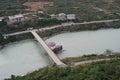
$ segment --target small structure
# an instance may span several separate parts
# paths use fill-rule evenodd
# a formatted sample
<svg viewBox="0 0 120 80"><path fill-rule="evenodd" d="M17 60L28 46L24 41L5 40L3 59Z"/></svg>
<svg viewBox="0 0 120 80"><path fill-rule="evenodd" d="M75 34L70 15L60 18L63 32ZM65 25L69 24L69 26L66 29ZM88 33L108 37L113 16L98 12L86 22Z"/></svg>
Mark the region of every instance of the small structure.
<svg viewBox="0 0 120 80"><path fill-rule="evenodd" d="M18 14L20 15L8 16L7 22L6 20L7 24L11 24L17 22L24 21L25 19L25 18L22 14Z"/></svg>
<svg viewBox="0 0 120 80"><path fill-rule="evenodd" d="M49 42L47 45L50 47L52 47L56 46L56 43L54 42Z"/></svg>
<svg viewBox="0 0 120 80"><path fill-rule="evenodd" d="M63 48L62 45L56 45L56 46L52 48L53 52L57 53L56 54L60 51L62 51Z"/></svg>
<svg viewBox="0 0 120 80"><path fill-rule="evenodd" d="M46 44L51 48L53 52L57 53L57 52L62 50L63 49L62 45L56 45L56 43L54 42L50 42Z"/></svg>
<svg viewBox="0 0 120 80"><path fill-rule="evenodd" d="M67 20L74 20L75 18L75 14L67 14Z"/></svg>
<svg viewBox="0 0 120 80"><path fill-rule="evenodd" d="M29 31L30 30L33 30L33 27L31 27L26 29Z"/></svg>
<svg viewBox="0 0 120 80"><path fill-rule="evenodd" d="M44 12L42 11L38 11L39 14L44 14Z"/></svg>
<svg viewBox="0 0 120 80"><path fill-rule="evenodd" d="M66 20L67 18L66 19L66 14L64 13L59 13L56 17L56 19L61 20Z"/></svg>

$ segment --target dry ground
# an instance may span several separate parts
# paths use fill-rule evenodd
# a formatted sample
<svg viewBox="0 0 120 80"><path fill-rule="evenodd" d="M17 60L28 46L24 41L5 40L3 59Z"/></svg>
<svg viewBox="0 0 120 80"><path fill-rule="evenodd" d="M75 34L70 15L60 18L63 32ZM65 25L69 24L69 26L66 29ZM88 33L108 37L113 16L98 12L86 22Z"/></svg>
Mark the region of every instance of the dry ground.
<svg viewBox="0 0 120 80"><path fill-rule="evenodd" d="M50 5L48 6L53 5L53 2L50 2L40 1L38 2L25 2L23 5L28 7L29 8L33 10L42 10L45 5Z"/></svg>

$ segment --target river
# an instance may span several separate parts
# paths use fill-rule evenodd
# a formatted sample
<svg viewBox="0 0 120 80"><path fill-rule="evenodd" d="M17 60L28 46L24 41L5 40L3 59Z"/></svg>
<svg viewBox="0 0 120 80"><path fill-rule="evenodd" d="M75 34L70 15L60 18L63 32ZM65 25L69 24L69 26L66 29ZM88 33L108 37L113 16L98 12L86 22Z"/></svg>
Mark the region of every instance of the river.
<svg viewBox="0 0 120 80"><path fill-rule="evenodd" d="M26 40L28 41L22 41L18 43L10 44L6 47L4 49L0 50L0 80L3 80L4 78L8 78L12 75L10 74L19 75L23 75L25 74L33 71L46 66L51 64L50 60L49 59L41 45L39 45L39 43L35 41L31 40Z"/></svg>
<svg viewBox="0 0 120 80"><path fill-rule="evenodd" d="M120 29L109 29L105 30L89 31L74 32L70 33L64 33L57 35L53 36L46 40L46 42L56 42L56 44L60 44L63 45L64 51L56 55L62 59L68 57L72 57L81 56L87 54L98 54L102 53L107 49L109 49L115 51L119 51L120 53ZM46 54L44 50L40 44L38 44L38 42L31 40L26 40L28 41L23 41L16 43L10 44L4 48L5 49L0 50L0 80L4 79L5 78L10 77L11 74L17 75L21 75L25 74L29 72L31 72L40 68L50 65L51 63L48 56Z"/></svg>
<svg viewBox="0 0 120 80"><path fill-rule="evenodd" d="M99 54L104 53L105 50L108 49L112 50L118 52L116 51L120 52L120 29L103 29L105 30L89 31L74 32L70 33L64 33L51 37L47 40L47 42L54 41L52 42L56 42L56 44L60 44L63 45L64 51L61 53L57 55L62 59L68 57L74 57L81 56L87 54Z"/></svg>

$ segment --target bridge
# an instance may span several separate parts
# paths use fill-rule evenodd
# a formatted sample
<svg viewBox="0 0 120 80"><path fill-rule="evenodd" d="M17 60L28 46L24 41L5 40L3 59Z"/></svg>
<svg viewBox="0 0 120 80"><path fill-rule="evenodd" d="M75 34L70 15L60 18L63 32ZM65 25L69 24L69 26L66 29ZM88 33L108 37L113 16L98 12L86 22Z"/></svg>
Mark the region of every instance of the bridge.
<svg viewBox="0 0 120 80"><path fill-rule="evenodd" d="M42 39L36 32L37 31L33 30L31 32L36 39L43 47L49 56L54 62L56 65L64 67L65 65L56 55L46 44Z"/></svg>

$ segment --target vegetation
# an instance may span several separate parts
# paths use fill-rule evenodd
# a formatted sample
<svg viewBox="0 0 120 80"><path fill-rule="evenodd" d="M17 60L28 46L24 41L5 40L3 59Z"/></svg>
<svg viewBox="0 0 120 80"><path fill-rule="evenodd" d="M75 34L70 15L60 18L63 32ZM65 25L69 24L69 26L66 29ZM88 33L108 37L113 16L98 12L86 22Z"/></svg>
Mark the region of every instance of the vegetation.
<svg viewBox="0 0 120 80"><path fill-rule="evenodd" d="M47 10L46 11L50 14L57 14L63 12L67 14L74 13L72 14L76 14L76 17L81 20L85 20L87 21L94 20L109 19L116 18L120 18L120 0L45 0L48 1L53 1L55 3L54 7L46 7ZM113 2L110 2L111 1Z"/></svg>
<svg viewBox="0 0 120 80"><path fill-rule="evenodd" d="M117 57L116 59L114 59L107 61L93 62L95 63L81 65L72 67L69 66L65 67L60 67L56 66L46 67L37 71L35 71L31 73L21 77L22 76L16 76L12 75L10 79L4 79L7 80L120 80L120 61ZM87 56L85 56L77 58L71 58L71 59L64 61L67 63L68 60L69 63L69 60L76 60L74 59L79 60L77 59L82 60L85 58L87 60L86 58L89 56L90 58L96 57L97 58L99 57L94 55L89 55ZM112 52L115 55L113 56L109 55L112 57L116 56L119 57L120 57L120 53L117 54L117 55ZM106 52L110 52L108 51L110 50L106 51ZM102 56L100 55L98 56L100 57Z"/></svg>
<svg viewBox="0 0 120 80"><path fill-rule="evenodd" d="M54 2L54 6L52 7L46 6L45 8L45 12L46 10L48 14L53 14L64 13L69 14L73 13L77 15L75 16L80 20L87 20L85 21L93 20L110 19L116 18L120 18L120 0L30 0L31 1L50 1ZM0 3L0 16L12 15L16 13L17 15L17 13L21 13L25 12L24 10L26 7L25 8L22 4L27 1L29 0L26 0L1 0ZM16 10L18 9L23 9L23 10ZM1 11L4 10L6 11Z"/></svg>
<svg viewBox="0 0 120 80"><path fill-rule="evenodd" d="M25 8L22 4L15 2L18 0L0 0L0 16L12 15L17 14L22 12L19 10L18 11L15 9L24 9ZM24 0L20 0L22 1Z"/></svg>
<svg viewBox="0 0 120 80"><path fill-rule="evenodd" d="M0 40L1 46L2 44L4 41L3 42L4 38L3 36L0 32Z"/></svg>
<svg viewBox="0 0 120 80"><path fill-rule="evenodd" d="M35 28L41 28L54 25L61 24L62 22L66 22L65 21L61 21L54 19L45 19L41 20L37 19L32 19L30 20L29 20L21 22L15 23L11 25L7 25L4 21L0 23L0 32L4 34L15 32L24 30L28 30L26 29L32 27Z"/></svg>

